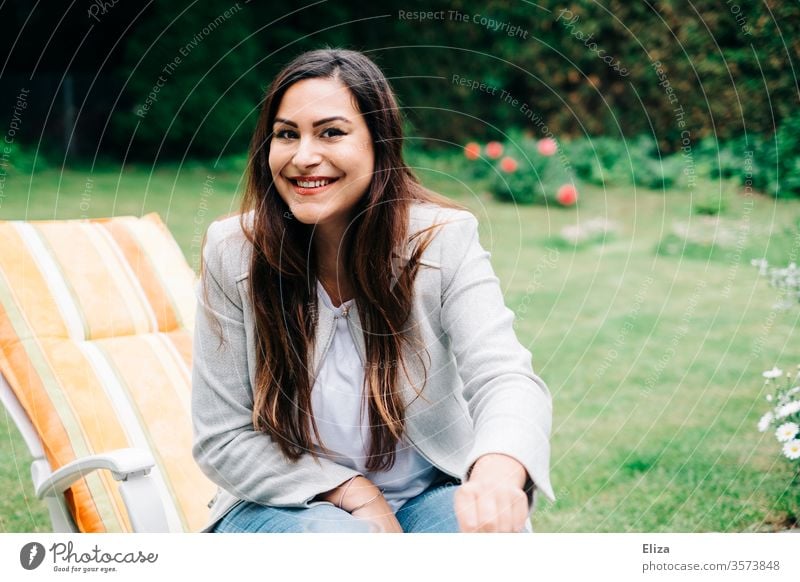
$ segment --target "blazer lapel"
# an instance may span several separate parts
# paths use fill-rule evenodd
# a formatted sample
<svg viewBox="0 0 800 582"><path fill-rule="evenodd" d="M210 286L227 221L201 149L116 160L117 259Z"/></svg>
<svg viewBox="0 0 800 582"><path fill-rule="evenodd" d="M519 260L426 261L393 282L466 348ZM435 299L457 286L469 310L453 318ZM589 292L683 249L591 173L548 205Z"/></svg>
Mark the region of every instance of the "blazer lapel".
<svg viewBox="0 0 800 582"><path fill-rule="evenodd" d="M323 355L326 352L334 331L334 313L325 306L322 301L318 301L317 318L314 346L311 360L312 362L312 368L310 372L312 376L312 382L315 380L321 364Z"/></svg>

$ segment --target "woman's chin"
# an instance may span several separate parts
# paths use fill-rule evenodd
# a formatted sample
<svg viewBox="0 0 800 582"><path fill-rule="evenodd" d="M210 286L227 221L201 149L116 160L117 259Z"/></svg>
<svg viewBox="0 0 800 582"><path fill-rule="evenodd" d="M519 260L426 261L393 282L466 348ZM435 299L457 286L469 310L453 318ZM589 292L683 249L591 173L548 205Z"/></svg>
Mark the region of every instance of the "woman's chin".
<svg viewBox="0 0 800 582"><path fill-rule="evenodd" d="M307 208L295 208L291 209L292 219L297 220L303 224L308 225L315 225L325 221L328 213L315 211Z"/></svg>

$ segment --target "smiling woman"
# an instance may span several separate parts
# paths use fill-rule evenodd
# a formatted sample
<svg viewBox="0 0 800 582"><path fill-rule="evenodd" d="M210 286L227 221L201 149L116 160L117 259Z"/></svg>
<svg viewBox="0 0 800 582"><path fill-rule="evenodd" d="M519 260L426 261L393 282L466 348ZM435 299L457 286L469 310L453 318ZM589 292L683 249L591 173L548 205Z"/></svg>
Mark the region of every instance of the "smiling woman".
<svg viewBox="0 0 800 582"><path fill-rule="evenodd" d="M353 210L373 179L374 153L369 129L347 86L336 78L312 78L295 83L284 94L274 122L269 154L269 164L277 192L295 217L303 223L316 225L317 250L323 270L322 281L337 306L343 302L342 295L351 296L349 282L337 274L345 272L344 258L337 249L354 217ZM339 265L335 272L325 272L325 266Z"/></svg>
<svg viewBox="0 0 800 582"><path fill-rule="evenodd" d="M240 214L213 223L207 233L198 299L193 360L194 456L201 468L220 487L206 531L233 532L342 531L422 532L523 531L538 491L553 499L549 476L550 395L544 382L533 372L530 352L519 343L513 330L513 313L505 306L498 280L478 237L478 220L463 208L422 186L402 157L402 119L390 86L379 68L360 52L324 49L300 55L276 76L268 90L251 144L247 187Z"/></svg>

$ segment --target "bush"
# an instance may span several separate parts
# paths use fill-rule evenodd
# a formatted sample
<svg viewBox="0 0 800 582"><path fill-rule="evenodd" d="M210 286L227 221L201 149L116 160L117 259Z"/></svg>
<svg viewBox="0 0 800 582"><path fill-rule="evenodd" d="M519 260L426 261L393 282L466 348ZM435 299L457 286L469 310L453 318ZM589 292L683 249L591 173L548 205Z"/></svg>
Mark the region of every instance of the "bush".
<svg viewBox="0 0 800 582"><path fill-rule="evenodd" d="M610 137L588 138L559 143L549 138L537 140L518 129L508 132L506 143L490 142L483 147L473 141L467 144L464 150L467 175L480 179L489 179L493 193L498 199L526 204L553 201L565 206L574 204L577 198L576 180L600 186L617 186L632 185L644 188L662 190L672 188L677 181L684 163L681 153L663 157L654 139L648 135L625 140Z"/></svg>
<svg viewBox="0 0 800 582"><path fill-rule="evenodd" d="M714 179L724 178L722 179L738 178L743 173L745 147L741 140L733 139L721 143L713 137L706 137L698 142L694 148L694 153L698 174L704 175Z"/></svg>
<svg viewBox="0 0 800 582"><path fill-rule="evenodd" d="M524 135L512 135L510 141L497 148L497 142L487 145L488 151L493 159L492 174L490 178L490 190L497 199L521 204L554 203L564 206L571 206L577 202L577 188L565 158L559 154L559 148L553 139L537 140Z"/></svg>
<svg viewBox="0 0 800 582"><path fill-rule="evenodd" d="M682 164L679 154L663 157L652 137L643 135L629 140L607 137L581 139L567 143L564 148L577 177L583 181L600 186L631 185L651 189L667 189L673 187L679 175Z"/></svg>
<svg viewBox="0 0 800 582"><path fill-rule="evenodd" d="M230 172L240 174L244 174L249 158L249 152L243 152L238 154L233 154L221 157L213 164L213 168L217 171L222 172Z"/></svg>
<svg viewBox="0 0 800 582"><path fill-rule="evenodd" d="M610 168L618 168L619 160L624 154L624 143L616 138L600 137L595 139L588 138L567 142L564 146L564 150L574 171L577 178L588 183L601 186L615 184L618 172L612 172Z"/></svg>
<svg viewBox="0 0 800 582"><path fill-rule="evenodd" d="M47 169L49 166L41 151L37 152L31 149L21 147L17 142L5 146L7 150L3 157L5 162L1 167L5 173L13 173L30 174Z"/></svg>
<svg viewBox="0 0 800 582"><path fill-rule="evenodd" d="M694 150L698 173L714 179L735 179L743 186L780 198L800 197L800 113L795 113L785 119L776 133L772 135L750 135L749 140L744 137L734 138L721 143L711 137L703 139Z"/></svg>
<svg viewBox="0 0 800 582"><path fill-rule="evenodd" d="M800 113L795 113L784 121L774 136L770 137L758 137L753 140L752 182L755 189L768 193L778 198L784 198L800 196ZM740 175L741 184L745 184L747 177L744 169Z"/></svg>
<svg viewBox="0 0 800 582"><path fill-rule="evenodd" d="M680 174L683 163L678 154L660 159L654 159L643 155L636 150L632 150L631 154L631 183L639 187L655 190L663 190L673 188Z"/></svg>

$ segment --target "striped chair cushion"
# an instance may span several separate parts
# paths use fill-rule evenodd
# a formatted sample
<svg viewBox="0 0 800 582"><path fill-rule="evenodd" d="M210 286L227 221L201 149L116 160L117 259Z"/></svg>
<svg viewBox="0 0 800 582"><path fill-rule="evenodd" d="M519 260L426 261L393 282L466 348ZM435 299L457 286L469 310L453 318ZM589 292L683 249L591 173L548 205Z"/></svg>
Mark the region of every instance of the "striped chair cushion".
<svg viewBox="0 0 800 582"><path fill-rule="evenodd" d="M158 465L153 472L173 531L198 531L204 524L215 487L199 470L191 455L190 387L195 275L162 220L154 213L140 218L130 217L90 220L44 221L0 221L0 369L39 433L50 465L55 469L80 457L126 447L149 448ZM115 482L108 472L95 472L72 487L66 498L80 531L105 532L130 531L130 523Z"/></svg>

